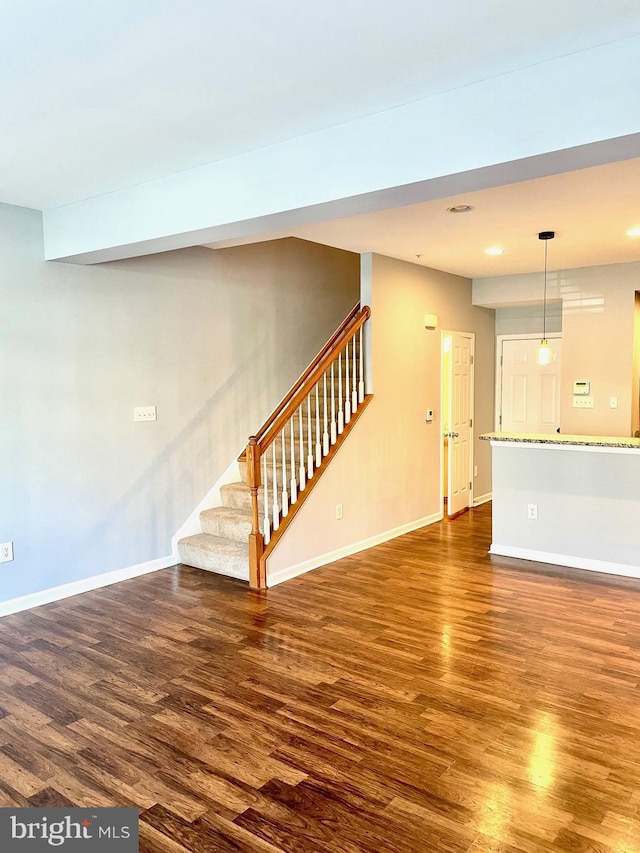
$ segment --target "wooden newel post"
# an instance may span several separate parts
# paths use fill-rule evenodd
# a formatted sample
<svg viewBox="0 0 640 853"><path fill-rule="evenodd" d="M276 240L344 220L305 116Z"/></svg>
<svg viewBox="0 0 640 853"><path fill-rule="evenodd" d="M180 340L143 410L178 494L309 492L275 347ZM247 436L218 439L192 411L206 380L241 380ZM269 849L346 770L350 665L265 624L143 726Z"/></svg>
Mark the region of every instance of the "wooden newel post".
<svg viewBox="0 0 640 853"><path fill-rule="evenodd" d="M256 437L251 436L246 450L247 480L251 495L252 529L249 539L249 554L250 586L254 589L261 589L266 587L266 579L261 568L261 559L264 549L263 537L260 531L259 524L258 490L261 484L260 467L260 450Z"/></svg>

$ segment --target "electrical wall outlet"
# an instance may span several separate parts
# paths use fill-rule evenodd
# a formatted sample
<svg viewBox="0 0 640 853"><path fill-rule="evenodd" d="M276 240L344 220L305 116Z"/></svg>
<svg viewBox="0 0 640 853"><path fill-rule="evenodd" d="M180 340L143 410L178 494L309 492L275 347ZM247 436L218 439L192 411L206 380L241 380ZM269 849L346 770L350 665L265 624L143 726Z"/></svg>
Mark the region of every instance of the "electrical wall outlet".
<svg viewBox="0 0 640 853"><path fill-rule="evenodd" d="M0 563L8 562L13 561L14 557L13 548L13 542L7 542L0 544Z"/></svg>
<svg viewBox="0 0 640 853"><path fill-rule="evenodd" d="M336 520L341 520L343 517L343 506L340 502L340 504L336 504Z"/></svg>
<svg viewBox="0 0 640 853"><path fill-rule="evenodd" d="M538 508L537 504L528 504L527 515L528 519L535 520L538 518Z"/></svg>
<svg viewBox="0 0 640 853"><path fill-rule="evenodd" d="M134 407L134 422L147 421L156 421L157 418L156 413L156 406L148 406L144 407Z"/></svg>

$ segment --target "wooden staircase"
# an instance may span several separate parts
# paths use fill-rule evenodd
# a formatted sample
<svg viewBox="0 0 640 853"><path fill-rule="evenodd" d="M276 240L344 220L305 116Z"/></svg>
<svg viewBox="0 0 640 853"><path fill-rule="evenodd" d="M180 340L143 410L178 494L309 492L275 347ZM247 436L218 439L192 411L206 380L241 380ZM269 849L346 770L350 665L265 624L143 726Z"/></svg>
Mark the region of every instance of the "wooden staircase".
<svg viewBox="0 0 640 853"><path fill-rule="evenodd" d="M250 437L248 445L238 461L242 480L220 487L222 506L203 511L200 515L202 533L182 539L177 546L182 563L249 581L252 588L265 588L267 558L372 398L365 388L363 328L370 316L370 309L357 304L255 435Z"/></svg>

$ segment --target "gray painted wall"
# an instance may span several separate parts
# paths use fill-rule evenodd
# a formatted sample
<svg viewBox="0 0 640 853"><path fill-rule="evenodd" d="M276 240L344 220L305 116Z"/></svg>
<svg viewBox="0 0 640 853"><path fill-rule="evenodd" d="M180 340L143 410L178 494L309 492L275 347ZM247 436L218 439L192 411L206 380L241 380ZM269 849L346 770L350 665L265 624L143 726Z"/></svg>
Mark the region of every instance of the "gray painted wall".
<svg viewBox="0 0 640 853"><path fill-rule="evenodd" d="M15 561L0 566L0 601L169 555L171 536L210 488L359 297L359 256L294 239L216 251L199 248L89 267L44 262L41 213L0 204L0 542L15 542ZM157 405L156 423L133 423L135 405Z"/></svg>
<svg viewBox="0 0 640 853"><path fill-rule="evenodd" d="M523 334L533 334L542 336L543 322L543 305L515 305L496 309L496 335ZM549 334L562 332L562 300L551 300L547 306L546 329Z"/></svg>

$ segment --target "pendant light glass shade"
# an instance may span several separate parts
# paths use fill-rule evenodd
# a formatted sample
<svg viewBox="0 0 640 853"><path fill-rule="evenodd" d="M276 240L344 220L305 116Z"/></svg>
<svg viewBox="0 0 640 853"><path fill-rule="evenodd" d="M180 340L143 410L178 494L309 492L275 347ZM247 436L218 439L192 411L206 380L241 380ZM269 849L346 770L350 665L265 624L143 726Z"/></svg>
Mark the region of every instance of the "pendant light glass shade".
<svg viewBox="0 0 640 853"><path fill-rule="evenodd" d="M552 351L547 339L542 339L536 350L536 360L537 364L542 366L550 364L552 360Z"/></svg>
<svg viewBox="0 0 640 853"><path fill-rule="evenodd" d="M543 308L543 334L542 339L536 350L536 361L538 365L543 366L550 364L552 360L552 351L546 336L546 321L547 299L547 257L548 241L555 237L555 232L551 231L543 231L538 234L539 239L545 241L544 270L544 285Z"/></svg>

